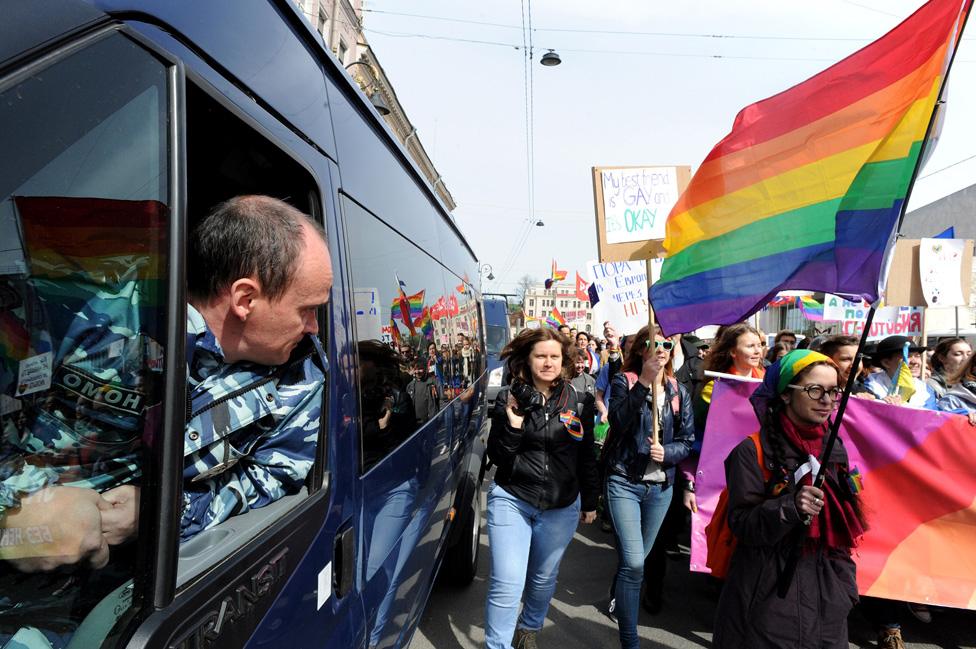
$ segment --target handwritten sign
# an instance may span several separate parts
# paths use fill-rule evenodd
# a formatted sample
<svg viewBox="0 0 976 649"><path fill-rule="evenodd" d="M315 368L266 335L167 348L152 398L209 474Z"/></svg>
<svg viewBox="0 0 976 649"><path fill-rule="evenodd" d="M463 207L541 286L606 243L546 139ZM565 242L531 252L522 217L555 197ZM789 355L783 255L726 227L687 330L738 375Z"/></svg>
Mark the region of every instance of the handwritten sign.
<svg viewBox="0 0 976 649"><path fill-rule="evenodd" d="M589 278L595 287L599 300L593 308L595 322L611 321L619 333L626 334L635 333L648 322L648 312L646 266L644 262L603 262L592 261L587 264ZM660 260L655 260L656 269L652 269L652 276L659 273Z"/></svg>
<svg viewBox="0 0 976 649"><path fill-rule="evenodd" d="M641 168L605 169L601 173L606 242L610 244L664 238L666 218L677 201L680 193L676 167L645 167Z"/></svg>
<svg viewBox="0 0 976 649"><path fill-rule="evenodd" d="M354 292L354 306L357 329L357 335L360 340L371 339L382 339L379 293L378 289L372 288L356 288ZM388 331L387 337L393 332Z"/></svg>
<svg viewBox="0 0 976 649"><path fill-rule="evenodd" d="M961 279L966 240L956 239L922 238L920 242L919 255L919 270L922 291L928 306L962 306L968 303L963 293Z"/></svg>
<svg viewBox="0 0 976 649"><path fill-rule="evenodd" d="M923 309L919 307L903 307L892 306L879 308L876 312L868 339L877 340L893 335L918 336L922 335ZM862 300L853 301L831 294L825 294L824 303L824 321L833 320L839 323L840 333L859 337L864 329L864 324L870 305Z"/></svg>

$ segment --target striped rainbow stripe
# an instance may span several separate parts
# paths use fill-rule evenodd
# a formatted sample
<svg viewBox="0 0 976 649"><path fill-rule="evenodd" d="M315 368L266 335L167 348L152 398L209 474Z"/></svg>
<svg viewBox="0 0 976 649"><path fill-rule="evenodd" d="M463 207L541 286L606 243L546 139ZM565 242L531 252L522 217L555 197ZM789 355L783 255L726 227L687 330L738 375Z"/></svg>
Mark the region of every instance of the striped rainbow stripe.
<svg viewBox="0 0 976 649"><path fill-rule="evenodd" d="M666 256L660 280L652 289L653 305L663 329L670 333L692 330L702 325L732 323L763 307L779 290L798 289L862 295L871 302L875 299L884 253L907 197L925 137L957 41L972 0L931 0L884 37L795 87L741 110L730 133L712 149L668 217L664 245Z"/></svg>

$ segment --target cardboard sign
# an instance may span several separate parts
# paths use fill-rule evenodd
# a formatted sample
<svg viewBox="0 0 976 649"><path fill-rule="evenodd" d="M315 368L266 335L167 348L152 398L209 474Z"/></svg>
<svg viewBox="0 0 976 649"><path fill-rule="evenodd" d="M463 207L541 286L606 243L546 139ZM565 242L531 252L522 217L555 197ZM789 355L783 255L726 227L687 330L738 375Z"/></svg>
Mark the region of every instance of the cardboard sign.
<svg viewBox="0 0 976 649"><path fill-rule="evenodd" d="M664 166L614 167L596 167L592 169L599 260L604 261L636 261L656 258L664 254L661 242L665 233L664 227L667 217L692 177L690 166Z"/></svg>

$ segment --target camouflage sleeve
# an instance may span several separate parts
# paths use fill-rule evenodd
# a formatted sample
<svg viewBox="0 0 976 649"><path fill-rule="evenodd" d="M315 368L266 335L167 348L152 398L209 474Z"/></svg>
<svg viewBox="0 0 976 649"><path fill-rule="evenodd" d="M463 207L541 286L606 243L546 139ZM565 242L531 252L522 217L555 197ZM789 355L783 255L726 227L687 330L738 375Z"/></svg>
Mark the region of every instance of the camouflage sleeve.
<svg viewBox="0 0 976 649"><path fill-rule="evenodd" d="M6 461L0 464L0 514L9 509L20 507L20 500L23 495L34 493L58 481L58 473L52 468L44 466L36 466L20 459L16 461Z"/></svg>
<svg viewBox="0 0 976 649"><path fill-rule="evenodd" d="M215 526L234 516L255 508L263 507L285 496L299 491L315 460L317 441L322 413L321 407L324 390L324 378L319 371L311 390L308 383L291 386L278 386L278 392L284 401L301 395L296 405L275 427L264 434L259 442L226 471L212 478L185 485L183 519L181 525L181 541L185 541L201 531Z"/></svg>

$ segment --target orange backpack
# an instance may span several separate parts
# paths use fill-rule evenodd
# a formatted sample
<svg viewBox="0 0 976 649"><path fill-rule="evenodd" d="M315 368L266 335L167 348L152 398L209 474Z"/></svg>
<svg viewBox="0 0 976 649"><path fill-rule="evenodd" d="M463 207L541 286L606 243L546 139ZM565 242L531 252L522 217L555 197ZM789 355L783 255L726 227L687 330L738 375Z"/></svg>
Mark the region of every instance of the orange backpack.
<svg viewBox="0 0 976 649"><path fill-rule="evenodd" d="M721 493L713 515L705 530L707 549L706 567L710 568L712 576L721 579L726 578L733 553L737 544L737 539L732 532L728 520L728 487L726 486ZM763 453L760 441L759 431L748 436L752 440L756 450L757 460L763 476L764 482L768 483L772 476L772 472L765 466Z"/></svg>

